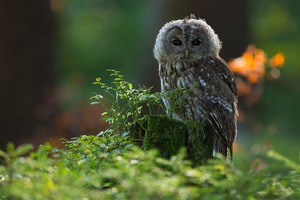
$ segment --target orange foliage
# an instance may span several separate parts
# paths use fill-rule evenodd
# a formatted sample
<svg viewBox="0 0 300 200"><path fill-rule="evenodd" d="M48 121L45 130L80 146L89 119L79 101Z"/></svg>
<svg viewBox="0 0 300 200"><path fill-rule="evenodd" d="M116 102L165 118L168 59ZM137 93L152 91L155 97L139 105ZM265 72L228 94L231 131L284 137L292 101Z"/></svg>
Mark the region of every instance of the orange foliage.
<svg viewBox="0 0 300 200"><path fill-rule="evenodd" d="M247 79L247 81L253 84L257 83L264 79L264 77L266 74L266 68L265 64L266 64L268 60L266 55L264 51L260 49L258 49L253 45L249 45L246 50L241 57L231 60L228 64L233 73L241 75ZM272 68L278 68L283 66L285 59L284 55L281 53L277 53L276 55L269 59L269 67L271 68L270 75L273 79L279 78L280 74L281 73L277 70L273 70Z"/></svg>
<svg viewBox="0 0 300 200"><path fill-rule="evenodd" d="M263 79L263 78L265 74L265 63L267 59L267 58L264 52L260 49L256 49L256 47L252 45L249 45L246 50L243 54L242 57L237 58L229 62L228 64L233 73L237 73L242 75L247 78L247 81L253 84L258 82Z"/></svg>
<svg viewBox="0 0 300 200"><path fill-rule="evenodd" d="M270 59L269 62L270 67L276 68L277 67L282 67L284 63L285 59L284 55L282 53L278 53Z"/></svg>
<svg viewBox="0 0 300 200"><path fill-rule="evenodd" d="M263 83L265 78L267 77L272 80L280 77L280 72L279 68L283 66L285 59L284 55L282 53L278 53L269 59L267 57L264 51L255 47L254 45L249 45L246 49L242 56L234 59L228 62L228 65L234 74L239 98L239 111L240 115L238 119L240 121L244 121L246 116L243 111L250 108L254 105L260 100L263 90Z"/></svg>

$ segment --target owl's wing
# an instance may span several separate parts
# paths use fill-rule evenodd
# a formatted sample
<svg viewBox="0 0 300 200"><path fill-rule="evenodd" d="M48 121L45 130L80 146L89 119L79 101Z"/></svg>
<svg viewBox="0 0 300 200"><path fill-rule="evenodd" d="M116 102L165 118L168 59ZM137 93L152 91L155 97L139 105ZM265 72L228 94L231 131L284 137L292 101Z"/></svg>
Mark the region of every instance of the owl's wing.
<svg viewBox="0 0 300 200"><path fill-rule="evenodd" d="M232 91L234 95L237 95L237 89L233 74L229 68L227 64L222 58L218 57L214 60L216 61L216 65L215 68L214 68L221 78L223 78L224 82L229 86Z"/></svg>
<svg viewBox="0 0 300 200"><path fill-rule="evenodd" d="M208 71L209 76L205 78L207 83L204 96L204 109L206 113L208 123L213 129L216 133L218 137L215 142L215 150L220 153L226 156L227 154L227 149L229 149L230 154L232 157L232 143L234 142L236 135L236 123L237 111L236 107L237 99L237 91L235 81L232 73L225 62L220 58L213 58L205 60L202 64Z"/></svg>
<svg viewBox="0 0 300 200"><path fill-rule="evenodd" d="M232 113L227 112L224 108L216 103L212 106L213 108L209 111L208 116L208 122L213 129L217 134L218 138L214 138L214 147L215 151L220 153L224 155L226 158L227 154L228 149L231 157L232 159L232 145L236 136L236 121L235 123L236 118L234 114Z"/></svg>

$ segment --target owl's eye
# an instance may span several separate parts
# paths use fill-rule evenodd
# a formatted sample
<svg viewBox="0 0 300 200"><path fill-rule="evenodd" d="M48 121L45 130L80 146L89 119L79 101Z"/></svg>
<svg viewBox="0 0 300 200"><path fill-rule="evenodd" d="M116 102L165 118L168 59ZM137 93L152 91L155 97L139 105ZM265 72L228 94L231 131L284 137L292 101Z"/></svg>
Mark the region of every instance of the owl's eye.
<svg viewBox="0 0 300 200"><path fill-rule="evenodd" d="M172 44L175 46L181 46L182 42L180 40L176 39L172 41Z"/></svg>
<svg viewBox="0 0 300 200"><path fill-rule="evenodd" d="M201 42L198 38L192 41L192 45L197 46L198 46L202 43Z"/></svg>

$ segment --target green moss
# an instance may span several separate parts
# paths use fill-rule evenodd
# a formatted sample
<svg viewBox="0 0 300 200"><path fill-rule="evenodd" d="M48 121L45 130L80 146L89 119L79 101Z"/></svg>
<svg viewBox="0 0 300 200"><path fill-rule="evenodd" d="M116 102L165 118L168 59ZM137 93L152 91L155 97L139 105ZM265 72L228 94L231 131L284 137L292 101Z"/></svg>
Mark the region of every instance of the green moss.
<svg viewBox="0 0 300 200"><path fill-rule="evenodd" d="M147 116L133 126L131 130L132 134L131 134L134 141L145 150L158 149L162 157L167 158L177 154L182 147L185 147L187 150L187 158L193 161L195 165L204 163L206 160L212 156L212 142L210 135L210 131L204 129L202 124L197 122L191 121L180 121L172 119L166 116Z"/></svg>
<svg viewBox="0 0 300 200"><path fill-rule="evenodd" d="M185 128L183 123L176 121L164 116L152 116L147 118L147 124L145 133L145 137L143 147L146 150L156 148L158 148L162 156L168 158L173 155L177 154L180 148L185 146Z"/></svg>
<svg viewBox="0 0 300 200"><path fill-rule="evenodd" d="M200 164L204 163L207 159L212 157L212 151L213 153L212 146L213 146L212 141L212 134L211 130L205 128L201 123L192 121L185 121L184 123L187 131L186 136L187 140L186 144L188 159L192 160L194 164Z"/></svg>

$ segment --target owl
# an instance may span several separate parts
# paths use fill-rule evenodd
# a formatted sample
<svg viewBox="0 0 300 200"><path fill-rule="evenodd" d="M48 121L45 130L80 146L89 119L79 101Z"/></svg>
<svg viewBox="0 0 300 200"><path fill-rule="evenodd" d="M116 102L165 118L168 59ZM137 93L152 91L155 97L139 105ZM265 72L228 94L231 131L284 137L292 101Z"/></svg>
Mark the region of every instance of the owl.
<svg viewBox="0 0 300 200"><path fill-rule="evenodd" d="M179 120L191 120L198 121L209 127L213 130L213 154L220 153L226 157L229 153L232 160L232 146L237 134L237 128L236 121L238 113L237 110L237 90L233 75L226 63L219 55L221 47L221 43L218 36L210 26L202 19L197 19L192 15L183 19L172 21L165 24L160 30L157 36L153 50L155 59L159 62L159 73L161 84L161 92L173 91L179 88L184 88L188 91L181 94L181 100L183 103L177 109L170 111L173 103L175 102L165 97L163 101L167 109L167 113L173 118Z"/></svg>

